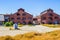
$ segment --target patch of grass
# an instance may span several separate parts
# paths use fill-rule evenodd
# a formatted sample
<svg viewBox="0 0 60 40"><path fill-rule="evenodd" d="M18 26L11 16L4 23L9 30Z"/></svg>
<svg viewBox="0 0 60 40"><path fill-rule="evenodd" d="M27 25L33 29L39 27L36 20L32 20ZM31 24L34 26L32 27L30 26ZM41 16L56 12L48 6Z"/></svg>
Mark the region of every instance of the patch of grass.
<svg viewBox="0 0 60 40"><path fill-rule="evenodd" d="M56 28L60 27L60 24L55 24L57 25L53 24L41 24L41 25L49 27Z"/></svg>

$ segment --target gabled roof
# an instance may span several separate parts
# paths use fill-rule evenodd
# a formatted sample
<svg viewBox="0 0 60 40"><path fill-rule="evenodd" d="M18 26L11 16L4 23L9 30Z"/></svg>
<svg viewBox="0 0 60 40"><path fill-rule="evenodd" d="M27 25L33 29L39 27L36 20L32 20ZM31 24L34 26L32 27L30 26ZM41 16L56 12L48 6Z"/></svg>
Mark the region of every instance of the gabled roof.
<svg viewBox="0 0 60 40"><path fill-rule="evenodd" d="M40 16L48 12L49 11L51 11L55 14L59 16L58 14L54 13L52 9L50 8L40 13Z"/></svg>
<svg viewBox="0 0 60 40"><path fill-rule="evenodd" d="M39 14L44 14L48 12L46 11L54 11L50 8L46 10L45 10Z"/></svg>
<svg viewBox="0 0 60 40"><path fill-rule="evenodd" d="M34 16L26 12L23 13L27 14L32 16ZM11 14L12 15L17 14L19 12L15 12L17 13Z"/></svg>

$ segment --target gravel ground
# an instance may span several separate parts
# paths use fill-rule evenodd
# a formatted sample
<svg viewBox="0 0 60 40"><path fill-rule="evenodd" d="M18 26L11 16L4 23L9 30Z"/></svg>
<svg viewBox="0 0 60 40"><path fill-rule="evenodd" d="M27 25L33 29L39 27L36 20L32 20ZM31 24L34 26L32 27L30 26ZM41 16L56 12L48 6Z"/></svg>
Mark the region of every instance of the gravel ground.
<svg viewBox="0 0 60 40"><path fill-rule="evenodd" d="M7 27L0 27L0 36L10 35L13 36L17 34L22 34L30 32L34 32L32 31L42 33L53 31L56 30L60 30L60 28L51 28L44 26L40 25L32 26L31 27L27 25L19 28L21 29L19 30L9 30L9 28Z"/></svg>

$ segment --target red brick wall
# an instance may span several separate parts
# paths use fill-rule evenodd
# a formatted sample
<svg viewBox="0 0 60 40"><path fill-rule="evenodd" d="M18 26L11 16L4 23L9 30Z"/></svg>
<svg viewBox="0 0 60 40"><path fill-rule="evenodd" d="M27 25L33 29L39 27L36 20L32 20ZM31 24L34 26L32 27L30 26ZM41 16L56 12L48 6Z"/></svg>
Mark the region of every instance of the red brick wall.
<svg viewBox="0 0 60 40"><path fill-rule="evenodd" d="M10 16L10 20L14 22L15 24L15 22L22 23L24 22L22 21L25 21L27 25L29 22L29 20L32 24L33 20L33 16L30 14L24 11L20 10L21 11L18 11L15 13L11 15ZM19 16L20 19L19 20L17 19ZM23 17L27 19L23 20L22 19L24 18ZM22 15L25 14L25 16ZM14 18L14 20L11 19ZM17 15L18 14L20 15ZM29 19L30 18L32 19Z"/></svg>
<svg viewBox="0 0 60 40"><path fill-rule="evenodd" d="M57 20L60 21L59 19L60 19L58 14L57 14L53 12L47 12L41 15L41 22L45 21L43 22L48 23L49 21L49 17L53 18L52 19L51 21L52 23ZM42 20L42 16L43 17L47 18L44 20ZM52 14L52 16L49 16L49 14ZM57 17L59 18L54 18Z"/></svg>

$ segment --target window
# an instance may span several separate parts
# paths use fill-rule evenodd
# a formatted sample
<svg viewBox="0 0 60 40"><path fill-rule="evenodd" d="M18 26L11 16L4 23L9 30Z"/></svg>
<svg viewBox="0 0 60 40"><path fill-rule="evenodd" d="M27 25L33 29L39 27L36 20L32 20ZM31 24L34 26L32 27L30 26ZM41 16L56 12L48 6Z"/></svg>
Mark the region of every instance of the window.
<svg viewBox="0 0 60 40"><path fill-rule="evenodd" d="M52 17L47 18L50 20L53 20Z"/></svg>
<svg viewBox="0 0 60 40"><path fill-rule="evenodd" d="M55 17L55 19L58 19L58 17Z"/></svg>
<svg viewBox="0 0 60 40"><path fill-rule="evenodd" d="M20 16L19 12L18 14L17 12L17 16Z"/></svg>
<svg viewBox="0 0 60 40"><path fill-rule="evenodd" d="M38 19L36 18L32 19L35 21Z"/></svg>
<svg viewBox="0 0 60 40"><path fill-rule="evenodd" d="M46 20L46 17L42 17L42 20Z"/></svg>
<svg viewBox="0 0 60 40"><path fill-rule="evenodd" d="M27 19L31 20L33 18L30 17Z"/></svg>
<svg viewBox="0 0 60 40"><path fill-rule="evenodd" d="M49 16L53 16L50 12L48 15Z"/></svg>
<svg viewBox="0 0 60 40"><path fill-rule="evenodd" d="M22 16L25 16L27 14L23 13Z"/></svg>
<svg viewBox="0 0 60 40"><path fill-rule="evenodd" d="M5 22L8 22L8 19L5 19Z"/></svg>
<svg viewBox="0 0 60 40"><path fill-rule="evenodd" d="M13 20L14 20L14 18L10 18Z"/></svg>
<svg viewBox="0 0 60 40"><path fill-rule="evenodd" d="M23 16L22 20L26 20L25 16L24 18Z"/></svg>
<svg viewBox="0 0 60 40"><path fill-rule="evenodd" d="M20 20L20 17L18 17L17 20Z"/></svg>

